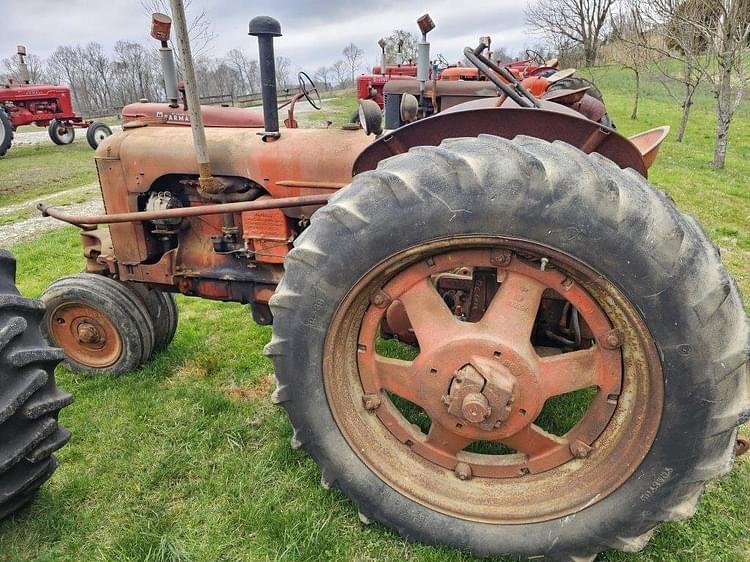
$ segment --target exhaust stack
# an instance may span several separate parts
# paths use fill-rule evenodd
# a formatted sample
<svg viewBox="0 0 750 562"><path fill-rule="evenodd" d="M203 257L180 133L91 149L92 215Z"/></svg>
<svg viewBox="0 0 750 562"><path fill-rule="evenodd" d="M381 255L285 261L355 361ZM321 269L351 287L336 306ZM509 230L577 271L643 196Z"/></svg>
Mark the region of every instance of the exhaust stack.
<svg viewBox="0 0 750 562"><path fill-rule="evenodd" d="M384 38L382 38L377 42L381 49L381 75L385 76L386 72L386 46L387 44Z"/></svg>
<svg viewBox="0 0 750 562"><path fill-rule="evenodd" d="M185 86L185 94L188 104L188 112L190 120L199 171L199 190L204 193L213 194L219 193L224 190L224 185L212 176L204 125L201 111L194 65L189 39L187 22L184 9L183 0L170 0L175 27L178 50L183 69L183 75Z"/></svg>
<svg viewBox="0 0 750 562"><path fill-rule="evenodd" d="M279 127L275 59L273 39L282 35L279 21L269 16L258 16L249 21L249 35L258 37L259 61L261 80L261 89L265 128L262 136L264 140L272 140L280 136Z"/></svg>
<svg viewBox="0 0 750 562"><path fill-rule="evenodd" d="M19 75L21 82L26 84L30 84L30 75L26 61L26 57L27 53L26 47L22 45L17 45L17 52L19 60Z"/></svg>
<svg viewBox="0 0 750 562"><path fill-rule="evenodd" d="M420 92L422 96L425 89L426 82L429 78L430 56L430 45L427 39L427 34L435 28L435 24L428 13L416 20L422 34L421 40L418 44L417 79L420 83Z"/></svg>
<svg viewBox="0 0 750 562"><path fill-rule="evenodd" d="M160 54L160 58L164 81L166 95L169 101L170 107L175 108L179 106L178 101L179 97L177 85L177 72L173 52L168 43L170 38L172 21L170 17L161 13L154 13L152 16L151 37L161 42Z"/></svg>

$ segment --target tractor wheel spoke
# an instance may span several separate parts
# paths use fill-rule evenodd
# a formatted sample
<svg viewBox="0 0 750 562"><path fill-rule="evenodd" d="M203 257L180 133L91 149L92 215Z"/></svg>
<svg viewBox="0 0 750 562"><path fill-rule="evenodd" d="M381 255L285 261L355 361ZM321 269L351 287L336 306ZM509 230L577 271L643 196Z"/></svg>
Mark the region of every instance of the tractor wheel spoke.
<svg viewBox="0 0 750 562"><path fill-rule="evenodd" d="M457 434L449 430L437 422L433 421L431 425L427 436L426 443L452 456L456 456L463 449L473 442L473 440Z"/></svg>
<svg viewBox="0 0 750 562"><path fill-rule="evenodd" d="M376 356L374 363L375 367L375 373L379 381L381 388L409 401L419 405L423 398L419 393L420 385L414 375L411 362L402 360L384 357L380 356Z"/></svg>
<svg viewBox="0 0 750 562"><path fill-rule="evenodd" d="M531 334L545 287L542 283L519 273L509 271L499 290L491 302L480 323L482 328L496 334L502 335L507 341L524 345L530 345Z"/></svg>
<svg viewBox="0 0 750 562"><path fill-rule="evenodd" d="M459 323L433 285L429 278L424 278L400 295L399 299L404 307L419 344L421 350L427 350L435 347L448 340L454 335Z"/></svg>
<svg viewBox="0 0 750 562"><path fill-rule="evenodd" d="M597 373L597 360L600 353L596 347L547 357L539 360L539 376L542 386L542 391L546 398L572 392L596 385L598 380Z"/></svg>

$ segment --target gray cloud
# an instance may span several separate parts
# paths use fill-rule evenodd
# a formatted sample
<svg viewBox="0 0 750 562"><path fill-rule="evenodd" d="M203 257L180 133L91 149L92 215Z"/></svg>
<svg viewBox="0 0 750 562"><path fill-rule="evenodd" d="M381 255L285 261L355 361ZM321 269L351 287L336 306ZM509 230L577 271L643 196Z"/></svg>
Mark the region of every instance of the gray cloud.
<svg viewBox="0 0 750 562"><path fill-rule="evenodd" d="M217 37L211 45L211 54L221 56L229 49L239 47L255 54L255 44L247 34L247 23L255 15L271 15L281 20L284 36L277 41L277 52L292 59L295 67L312 69L324 64L329 64L340 58L342 48L351 40L365 50L367 65L377 61L377 39L397 28L416 31L415 19L428 10L438 26L430 36L434 53L442 53L450 60L458 60L464 46L475 44L479 36L490 34L495 44L513 52L538 41L524 30L523 3L513 0L503 0L471 6L455 0L433 0L429 2L402 0L379 0L371 3L336 0L314 1L292 0L263 0L248 2L233 0L192 0L196 8L205 10ZM31 52L45 58L60 44L99 42L109 51L118 39L147 41L149 21L138 0L109 0L105 3L86 0L27 0L23 2L0 0L4 31L0 36L0 57L12 56L18 43L26 44Z"/></svg>

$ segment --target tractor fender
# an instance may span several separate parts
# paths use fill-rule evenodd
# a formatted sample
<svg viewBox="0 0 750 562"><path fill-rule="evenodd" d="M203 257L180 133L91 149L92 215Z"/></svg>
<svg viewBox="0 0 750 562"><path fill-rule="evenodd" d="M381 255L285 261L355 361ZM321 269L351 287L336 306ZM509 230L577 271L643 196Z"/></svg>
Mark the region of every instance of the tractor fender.
<svg viewBox="0 0 750 562"><path fill-rule="evenodd" d="M578 148L585 153L596 152L611 160L623 169L631 168L647 178L647 165L638 147L627 138L615 131L583 117L573 110L558 104L542 101L542 108L523 108L506 104L496 108L497 98L488 98L465 103L430 117L412 123L386 133L363 150L357 157L353 166L353 175L376 168L379 162L394 155L406 152L414 146L438 146L445 138L472 137L487 134L512 139L520 135L533 137L548 141L562 141Z"/></svg>

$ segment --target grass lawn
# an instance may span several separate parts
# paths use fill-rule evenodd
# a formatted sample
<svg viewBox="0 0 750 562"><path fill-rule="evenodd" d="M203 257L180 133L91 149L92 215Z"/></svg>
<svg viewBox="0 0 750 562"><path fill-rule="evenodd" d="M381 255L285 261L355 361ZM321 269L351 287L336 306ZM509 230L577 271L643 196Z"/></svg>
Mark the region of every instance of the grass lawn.
<svg viewBox="0 0 750 562"><path fill-rule="evenodd" d="M262 346L270 339L271 329L254 325L245 307L179 297L181 320L174 344L143 368L120 378L84 378L59 370L60 384L78 398L62 415L62 422L74 432L73 441L60 452L61 467L31 507L12 520L0 523L0 560L17 561L235 561L239 560L468 561L470 556L440 548L407 544L379 525L363 526L353 506L339 491L324 492L315 462L289 446L291 429L283 412L269 404L273 385L271 362L262 355ZM728 267L739 281L744 294L750 296L750 120L746 111L734 122L727 171L717 172L710 169L713 118L708 99L700 98L684 145L667 140L650 178L658 186L669 191L683 210L697 216L720 247ZM607 553L599 560L666 562L738 562L750 560L750 455L728 476L708 487L696 516L687 523L662 525L645 552L637 554ZM36 297L53 278L80 271L82 261L77 231L69 227L13 248L19 262L19 283L24 294ZM628 134L665 123L677 126L677 106L651 83L638 122L630 121L630 76L614 68L594 71L619 128ZM355 108L351 99L343 98L336 120ZM67 172L79 164L64 162L52 173ZM6 182L5 161L0 161L0 186Z"/></svg>
<svg viewBox="0 0 750 562"><path fill-rule="evenodd" d="M63 146L54 145L52 142L27 146L12 146L5 156L0 159L0 207L96 182L97 176L93 158L94 152L85 141Z"/></svg>

